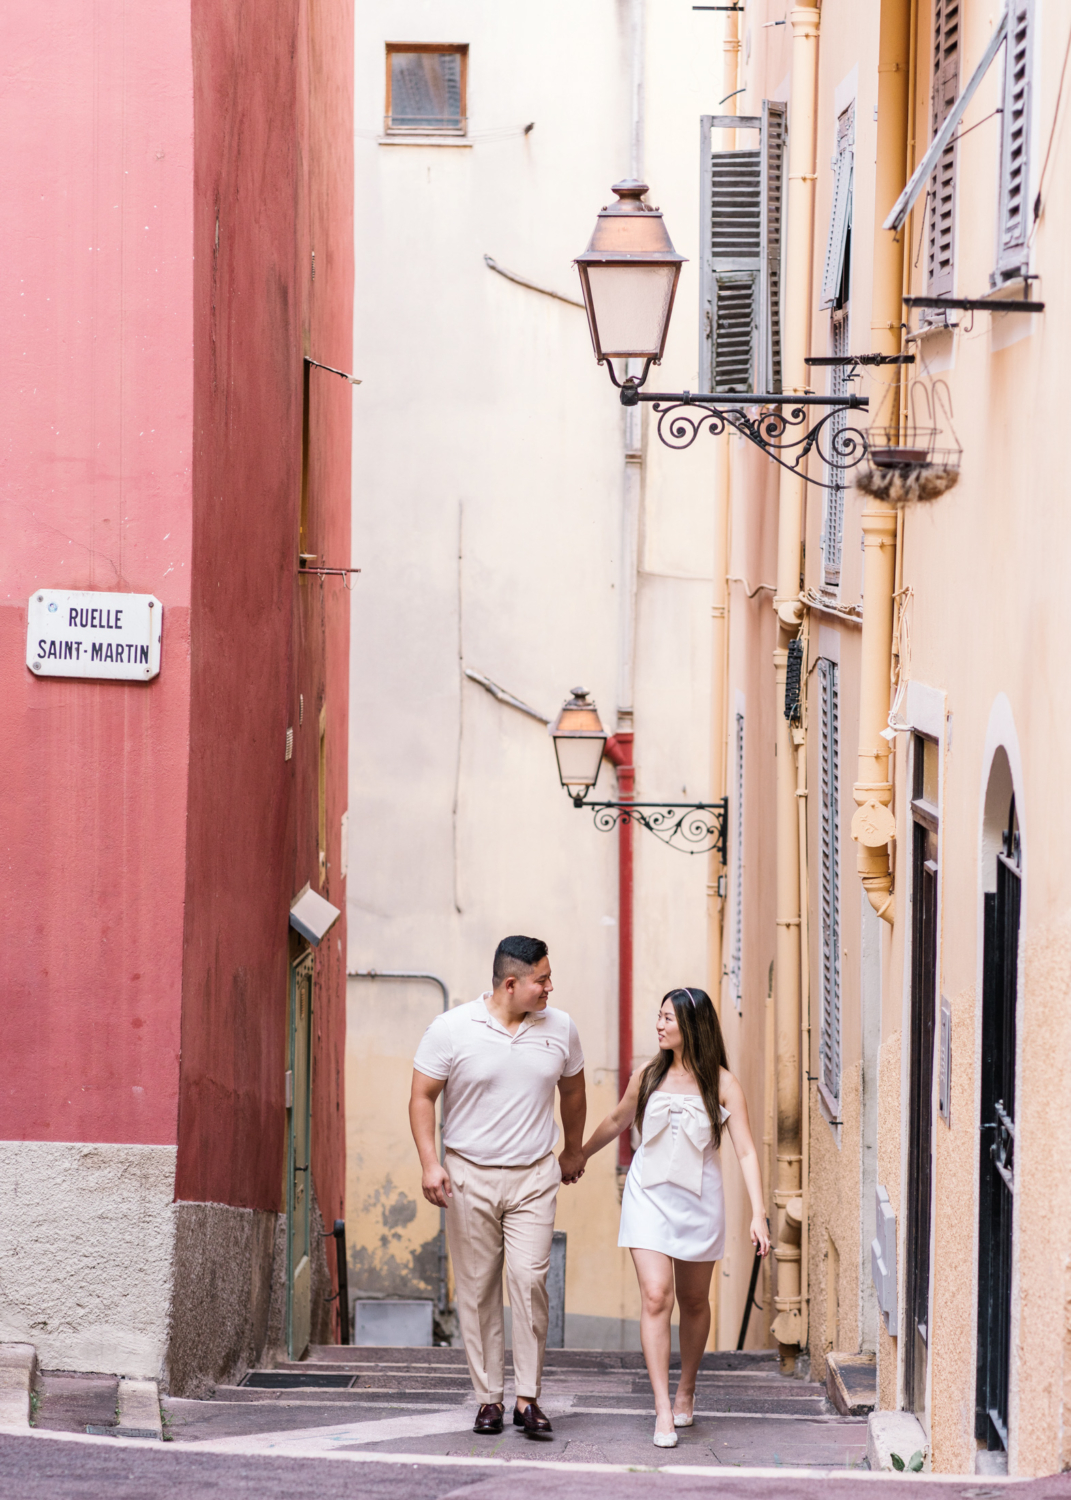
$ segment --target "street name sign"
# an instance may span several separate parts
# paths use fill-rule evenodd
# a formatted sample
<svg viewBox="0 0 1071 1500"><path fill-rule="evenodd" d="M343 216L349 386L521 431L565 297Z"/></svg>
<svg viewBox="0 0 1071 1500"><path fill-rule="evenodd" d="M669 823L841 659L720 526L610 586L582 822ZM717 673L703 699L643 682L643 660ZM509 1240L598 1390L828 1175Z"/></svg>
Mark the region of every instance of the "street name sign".
<svg viewBox="0 0 1071 1500"><path fill-rule="evenodd" d="M154 596L145 594L39 589L29 598L26 666L38 676L147 681L160 673L162 605Z"/></svg>

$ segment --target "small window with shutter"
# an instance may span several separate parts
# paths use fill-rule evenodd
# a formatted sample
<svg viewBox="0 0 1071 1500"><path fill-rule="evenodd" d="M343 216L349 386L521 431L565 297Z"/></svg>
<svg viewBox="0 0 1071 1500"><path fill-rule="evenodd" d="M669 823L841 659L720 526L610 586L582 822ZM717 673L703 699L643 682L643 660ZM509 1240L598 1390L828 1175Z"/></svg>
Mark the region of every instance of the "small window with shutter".
<svg viewBox="0 0 1071 1500"><path fill-rule="evenodd" d="M781 390L781 271L786 121L786 105L764 100L762 116L703 116L701 122L701 220L703 237L701 271L701 389L706 393L738 394ZM759 148L711 151L711 133L715 128L759 133Z"/></svg>
<svg viewBox="0 0 1071 1500"><path fill-rule="evenodd" d="M1027 242L1030 227L1029 208L1030 164L1029 154L1030 94L1033 34L1032 19L1032 0L1009 0L1001 133L1001 166L998 253L996 283L1025 273L1028 265Z"/></svg>
<svg viewBox="0 0 1071 1500"><path fill-rule="evenodd" d="M936 165L929 187L928 246L928 290L935 295L949 295L953 290L957 146L954 141L945 147ZM961 0L934 0L933 80L931 106L931 138L936 136L957 99L959 79Z"/></svg>
<svg viewBox="0 0 1071 1500"><path fill-rule="evenodd" d="M817 663L820 721L819 809L820 866L819 870L820 968L821 1004L819 1046L819 1089L835 1123L840 1120L841 1071L841 982L839 888L839 733L838 664L821 657Z"/></svg>

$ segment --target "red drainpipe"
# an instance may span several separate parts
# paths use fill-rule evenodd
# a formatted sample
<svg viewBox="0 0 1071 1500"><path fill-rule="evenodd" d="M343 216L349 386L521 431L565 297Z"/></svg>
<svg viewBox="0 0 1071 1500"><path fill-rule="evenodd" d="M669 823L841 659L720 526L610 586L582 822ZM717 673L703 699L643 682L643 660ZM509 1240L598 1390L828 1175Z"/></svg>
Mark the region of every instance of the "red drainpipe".
<svg viewBox="0 0 1071 1500"><path fill-rule="evenodd" d="M619 983L618 987L619 1077L619 1094L623 1095L632 1072L633 1044L633 827L631 819L623 818L619 824ZM632 802L634 794L633 731L626 731L608 737L604 753L616 768L618 801ZM626 1172L632 1161L631 1133L625 1130L618 1139L618 1169Z"/></svg>

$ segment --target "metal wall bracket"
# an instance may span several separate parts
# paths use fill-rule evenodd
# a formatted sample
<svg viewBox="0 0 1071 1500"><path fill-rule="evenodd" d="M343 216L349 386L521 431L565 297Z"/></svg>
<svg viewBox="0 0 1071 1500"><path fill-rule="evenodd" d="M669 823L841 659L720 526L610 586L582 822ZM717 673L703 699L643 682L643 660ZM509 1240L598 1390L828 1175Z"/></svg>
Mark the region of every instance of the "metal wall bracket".
<svg viewBox="0 0 1071 1500"><path fill-rule="evenodd" d="M722 865L727 862L728 797L712 803L674 804L622 801L588 802L584 795L575 795L572 800L577 808L587 808L593 811L595 828L605 832L611 831L623 823L635 823L652 833L669 847L692 854L703 854L717 851Z"/></svg>
<svg viewBox="0 0 1071 1500"><path fill-rule="evenodd" d="M867 410L870 398L856 395L828 396L776 393L711 394L646 392L642 389L651 361L647 361L641 377L618 382L610 360L605 361L624 407L650 402L658 415L657 434L663 445L679 451L691 447L703 427L714 437L730 430L747 439L781 467L822 489L840 488L840 475L864 461L868 453L868 436L861 429L844 425L843 413L848 410ZM802 472L800 466L813 451L838 478L827 484ZM827 408L824 415L808 427L809 407ZM753 416L748 414L748 408L766 408Z"/></svg>

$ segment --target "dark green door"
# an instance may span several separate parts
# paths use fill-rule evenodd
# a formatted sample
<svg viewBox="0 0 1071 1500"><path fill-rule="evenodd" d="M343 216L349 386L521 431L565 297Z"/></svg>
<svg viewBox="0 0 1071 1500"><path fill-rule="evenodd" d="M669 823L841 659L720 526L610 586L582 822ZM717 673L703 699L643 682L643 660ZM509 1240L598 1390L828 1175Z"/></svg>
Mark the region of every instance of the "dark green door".
<svg viewBox="0 0 1071 1500"><path fill-rule="evenodd" d="M290 990L287 1172L287 1335L289 1358L299 1359L309 1345L311 1271L310 1244L311 1023L312 1015L313 956L310 952L291 965Z"/></svg>

